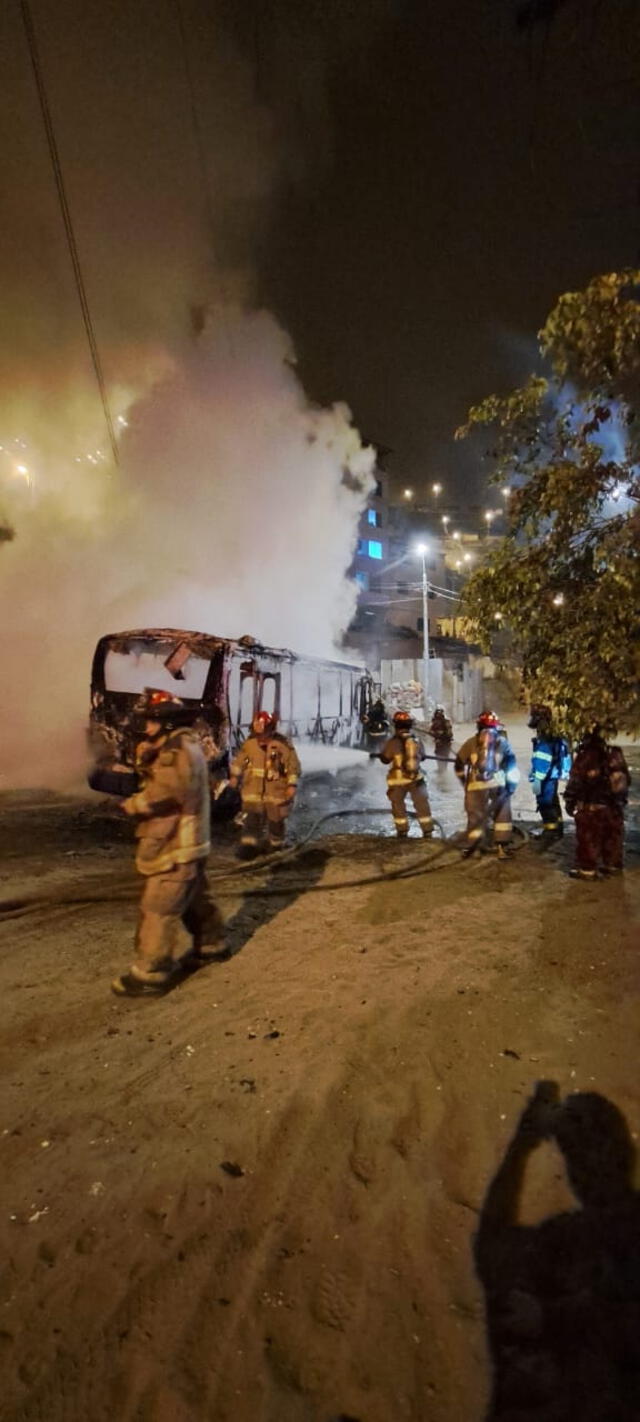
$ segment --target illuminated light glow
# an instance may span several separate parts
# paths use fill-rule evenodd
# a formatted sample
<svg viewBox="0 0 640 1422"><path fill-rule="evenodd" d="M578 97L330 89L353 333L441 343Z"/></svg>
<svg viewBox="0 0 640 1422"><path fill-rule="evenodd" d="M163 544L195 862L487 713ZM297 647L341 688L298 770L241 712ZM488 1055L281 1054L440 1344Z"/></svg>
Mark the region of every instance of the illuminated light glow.
<svg viewBox="0 0 640 1422"><path fill-rule="evenodd" d="M18 473L24 476L28 475L29 472L27 467L22 464L16 465L16 468Z"/></svg>
<svg viewBox="0 0 640 1422"><path fill-rule="evenodd" d="M463 560L465 563L469 563L472 559L472 554L468 552L466 552L463 556Z"/></svg>
<svg viewBox="0 0 640 1422"><path fill-rule="evenodd" d="M557 593L553 598L553 606L562 606L564 603L564 593Z"/></svg>
<svg viewBox="0 0 640 1422"><path fill-rule="evenodd" d="M444 526L446 531L447 526L450 521L450 516L446 515L443 515L441 520Z"/></svg>
<svg viewBox="0 0 640 1422"><path fill-rule="evenodd" d="M455 561L455 568L459 570L462 566L462 560L459 559Z"/></svg>
<svg viewBox="0 0 640 1422"><path fill-rule="evenodd" d="M503 615L501 611L496 611L494 614L494 619L497 621L501 621L503 617Z"/></svg>
<svg viewBox="0 0 640 1422"><path fill-rule="evenodd" d="M453 539L458 540L460 540L461 536L460 532L455 530L452 534Z"/></svg>
<svg viewBox="0 0 640 1422"><path fill-rule="evenodd" d="M442 485L436 482L432 486L432 490L433 494L437 497L442 491Z"/></svg>
<svg viewBox="0 0 640 1422"><path fill-rule="evenodd" d="M508 486L504 486L501 490L501 493L504 498L509 498L511 494L511 490Z"/></svg>
<svg viewBox="0 0 640 1422"><path fill-rule="evenodd" d="M424 556L428 553L429 549L427 544L423 542L417 544L415 550L418 555Z"/></svg>
<svg viewBox="0 0 640 1422"><path fill-rule="evenodd" d="M408 500L411 500L413 497L413 490L409 488L405 488L403 492L403 497Z"/></svg>

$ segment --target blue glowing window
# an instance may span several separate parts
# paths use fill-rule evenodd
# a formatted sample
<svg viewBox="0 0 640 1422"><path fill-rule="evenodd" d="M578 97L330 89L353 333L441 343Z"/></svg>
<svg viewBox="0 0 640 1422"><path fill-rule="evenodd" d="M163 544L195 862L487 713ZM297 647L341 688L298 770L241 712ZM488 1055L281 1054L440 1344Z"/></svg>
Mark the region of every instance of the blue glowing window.
<svg viewBox="0 0 640 1422"><path fill-rule="evenodd" d="M367 511L367 523L379 528L381 522L380 515L378 511L370 507Z"/></svg>
<svg viewBox="0 0 640 1422"><path fill-rule="evenodd" d="M363 556L367 556L367 541L363 538L359 538L357 544L357 554Z"/></svg>
<svg viewBox="0 0 640 1422"><path fill-rule="evenodd" d="M355 580L361 589L368 590L369 584L369 578L367 573L363 572L356 572L355 576Z"/></svg>
<svg viewBox="0 0 640 1422"><path fill-rule="evenodd" d="M368 543L368 556L373 559L382 559L382 545L379 541L369 540Z"/></svg>

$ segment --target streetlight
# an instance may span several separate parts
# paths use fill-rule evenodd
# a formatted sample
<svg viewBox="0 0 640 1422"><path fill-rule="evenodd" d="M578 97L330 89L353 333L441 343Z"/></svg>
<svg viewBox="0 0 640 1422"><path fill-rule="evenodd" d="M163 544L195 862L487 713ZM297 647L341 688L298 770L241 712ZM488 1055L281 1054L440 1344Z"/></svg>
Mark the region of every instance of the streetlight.
<svg viewBox="0 0 640 1422"><path fill-rule="evenodd" d="M436 499L442 491L442 485L437 482L432 485L432 491Z"/></svg>
<svg viewBox="0 0 640 1422"><path fill-rule="evenodd" d="M484 515L484 518L487 524L488 530L490 530L492 521L495 516L495 512L492 510L487 510Z"/></svg>
<svg viewBox="0 0 640 1422"><path fill-rule="evenodd" d="M416 545L416 551L422 561L422 592L423 614L423 684L424 704L423 713L426 718L428 693L429 647L428 602L428 584L426 564L426 556L429 550L427 544L423 542Z"/></svg>
<svg viewBox="0 0 640 1422"><path fill-rule="evenodd" d="M414 493L413 489L409 488L405 488L403 492L403 496L405 500L410 501L413 497L413 493Z"/></svg>
<svg viewBox="0 0 640 1422"><path fill-rule="evenodd" d="M441 519L444 529L446 535L449 522L450 522L450 516L444 514Z"/></svg>
<svg viewBox="0 0 640 1422"><path fill-rule="evenodd" d="M505 500L508 500L511 494L511 490L509 486L504 486L501 490L501 494Z"/></svg>
<svg viewBox="0 0 640 1422"><path fill-rule="evenodd" d="M457 541L461 540L461 535L459 531L454 531L452 534L452 538Z"/></svg>

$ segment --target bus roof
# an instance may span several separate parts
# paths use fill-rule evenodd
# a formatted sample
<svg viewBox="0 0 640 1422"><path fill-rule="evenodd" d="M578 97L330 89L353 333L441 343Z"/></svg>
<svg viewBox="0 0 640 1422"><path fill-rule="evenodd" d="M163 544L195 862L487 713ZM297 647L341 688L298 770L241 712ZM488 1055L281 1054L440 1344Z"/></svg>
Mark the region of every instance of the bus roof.
<svg viewBox="0 0 640 1422"><path fill-rule="evenodd" d="M366 666L327 658L295 653L287 649L269 647L248 636L237 639L225 638L190 630L170 628L144 628L105 634L99 639L95 653L94 662L100 661L108 651L125 651L132 643L159 642L174 645L182 644L187 646L192 654L211 659L222 648L240 653L261 653L274 656L290 662L303 662L315 665L328 665L361 674L367 675Z"/></svg>

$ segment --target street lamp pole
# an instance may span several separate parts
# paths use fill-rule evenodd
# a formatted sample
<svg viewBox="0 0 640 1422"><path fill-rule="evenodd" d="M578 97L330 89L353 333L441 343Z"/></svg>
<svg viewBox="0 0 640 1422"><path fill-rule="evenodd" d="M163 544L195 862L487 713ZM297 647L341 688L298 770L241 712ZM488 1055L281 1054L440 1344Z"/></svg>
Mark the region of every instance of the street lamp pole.
<svg viewBox="0 0 640 1422"><path fill-rule="evenodd" d="M426 718L429 687L429 634L428 611L428 597L429 589L426 563L427 545L422 543L417 546L417 552L421 555L422 565L422 593L423 615L423 673L424 715Z"/></svg>

